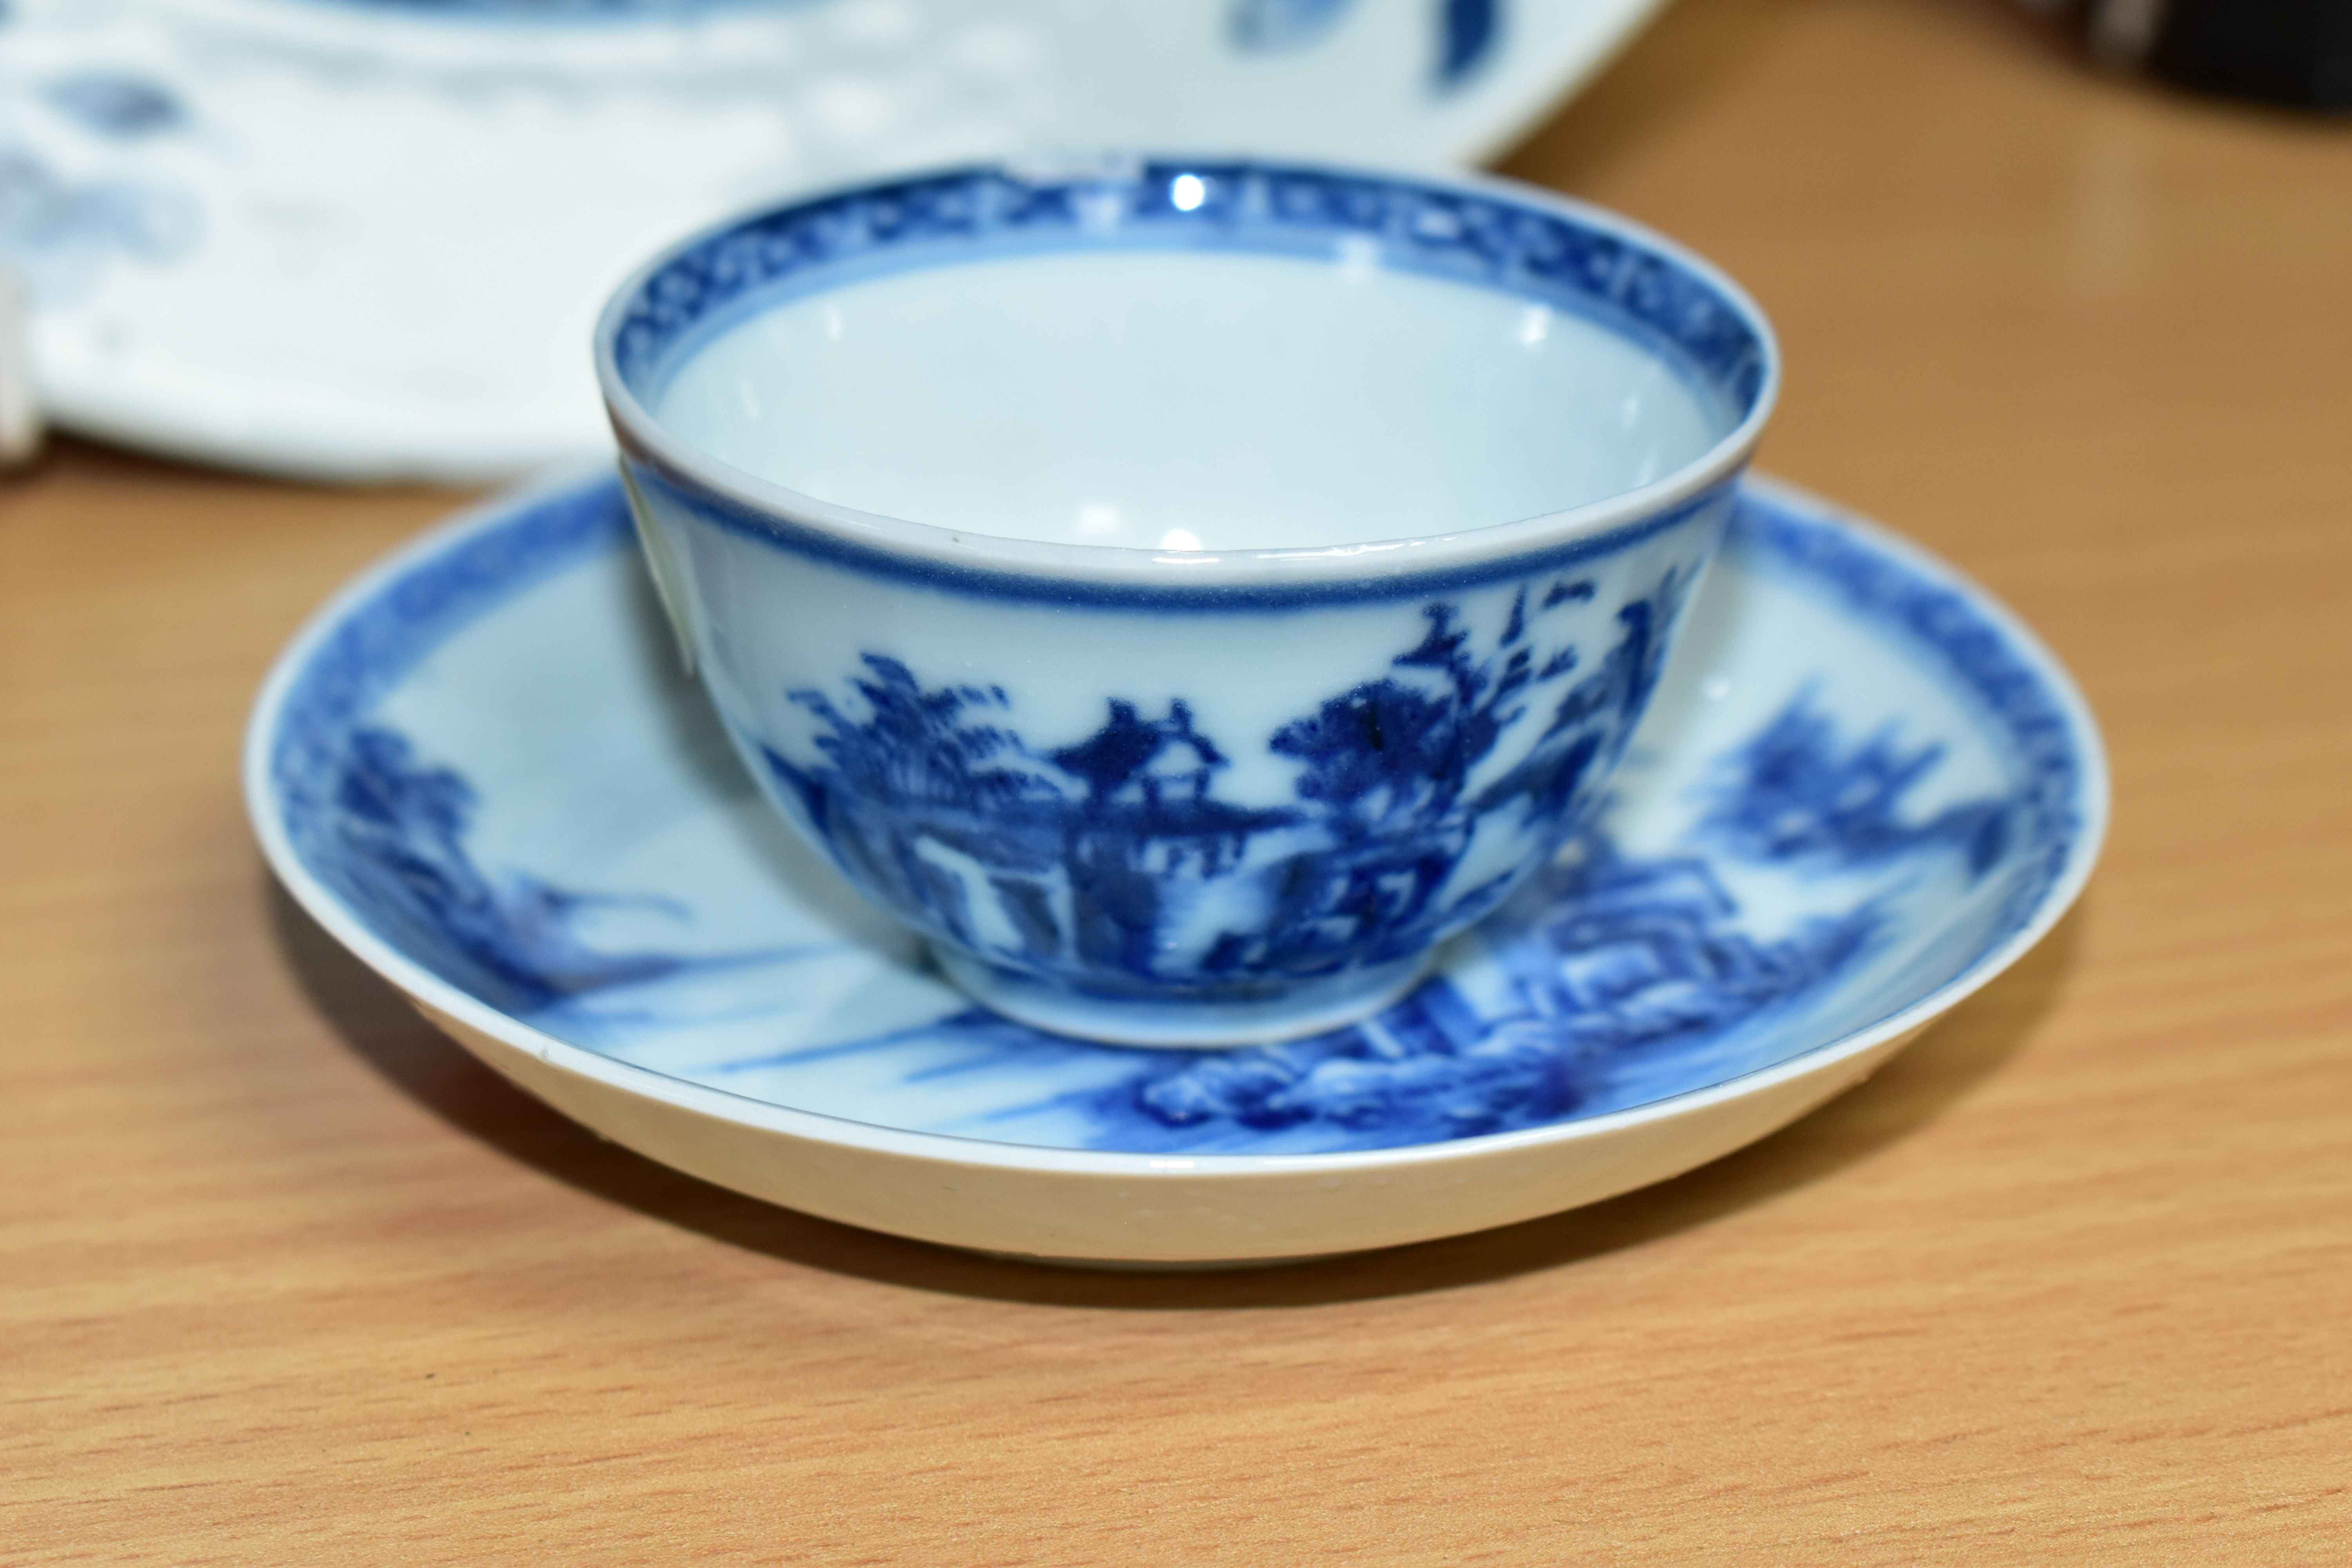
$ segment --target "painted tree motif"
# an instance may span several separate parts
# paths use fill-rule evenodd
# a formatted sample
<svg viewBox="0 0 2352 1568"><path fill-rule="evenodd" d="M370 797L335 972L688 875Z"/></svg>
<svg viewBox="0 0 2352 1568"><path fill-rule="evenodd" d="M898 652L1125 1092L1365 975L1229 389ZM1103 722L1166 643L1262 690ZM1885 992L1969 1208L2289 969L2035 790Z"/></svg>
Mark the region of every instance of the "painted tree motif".
<svg viewBox="0 0 2352 1568"><path fill-rule="evenodd" d="M661 953L607 953L583 943L574 932L578 918L591 910L659 901L566 890L518 873L494 879L477 865L465 844L478 803L474 788L458 773L420 763L406 737L394 731L369 725L353 731L333 795L332 826L341 861L370 868L369 892L382 920L440 957L436 970L499 1005L525 1010L594 989L656 978L680 968L681 960Z"/></svg>
<svg viewBox="0 0 2352 1568"><path fill-rule="evenodd" d="M1471 652L1472 637L1452 604L1425 605L1426 630L1420 643L1391 661L1407 677L1387 676L1324 703L1317 713L1276 731L1270 749L1306 763L1295 788L1301 798L1331 807L1335 827L1344 837L1361 838L1391 832L1401 824L1441 820L1460 805L1472 773L1525 712L1517 700L1531 687L1573 670L1578 654L1566 644L1538 660L1530 635L1527 591L1519 591L1495 649L1482 659ZM1538 612L1591 597L1590 584L1554 583Z"/></svg>
<svg viewBox="0 0 2352 1568"><path fill-rule="evenodd" d="M1850 749L1840 747L1832 725L1804 692L1733 758L1714 793L1700 831L1745 858L1764 861L1809 862L1842 868L1878 865L1940 842L1963 849L1973 875L1980 875L2000 858L2008 838L2009 807L2001 799L1975 800L1952 806L1916 822L1903 819L1904 798L1944 761L1944 748L1933 743L1906 751L1889 727Z"/></svg>
<svg viewBox="0 0 2352 1568"><path fill-rule="evenodd" d="M846 719L821 691L794 691L791 698L826 725L814 744L834 763L843 783L856 791L891 800L951 803L974 807L1054 797L1053 784L1023 763L1024 754L1015 733L991 722L966 722L967 713L1010 708L1003 689L958 686L926 691L903 661L870 653L863 658L870 677L852 680L868 712L863 723Z"/></svg>

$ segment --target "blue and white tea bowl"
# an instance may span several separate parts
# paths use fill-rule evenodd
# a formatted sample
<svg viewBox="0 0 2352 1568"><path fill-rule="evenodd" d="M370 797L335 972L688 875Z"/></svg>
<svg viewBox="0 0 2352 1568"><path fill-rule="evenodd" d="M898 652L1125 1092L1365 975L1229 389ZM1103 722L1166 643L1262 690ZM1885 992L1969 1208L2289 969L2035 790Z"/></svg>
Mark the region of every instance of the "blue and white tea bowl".
<svg viewBox="0 0 2352 1568"><path fill-rule="evenodd" d="M1372 1013L1414 984L1436 942L1493 911L1584 822L1653 689L1776 394L1777 352L1760 312L1713 268L1618 217L1517 187L1234 161L1101 160L1050 167L981 167L879 184L763 212L687 241L624 286L598 327L597 360L641 536L670 615L732 741L773 804L868 898L927 939L948 976L996 1011L1063 1033L1140 1045L1235 1045L1314 1033Z"/></svg>

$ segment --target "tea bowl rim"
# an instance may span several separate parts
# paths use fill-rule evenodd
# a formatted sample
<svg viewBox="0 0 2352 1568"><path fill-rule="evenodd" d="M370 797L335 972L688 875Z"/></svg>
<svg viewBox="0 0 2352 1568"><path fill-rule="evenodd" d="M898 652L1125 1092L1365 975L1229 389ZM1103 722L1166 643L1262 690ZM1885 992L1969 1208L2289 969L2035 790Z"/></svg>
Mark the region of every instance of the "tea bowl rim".
<svg viewBox="0 0 2352 1568"><path fill-rule="evenodd" d="M826 554L857 556L917 575L1028 583L1051 596L1054 586L1186 596L1261 587L1309 592L1436 576L1478 575L1525 557L1580 553L1579 546L1630 543L1624 536L1679 517L1727 491L1751 458L1777 403L1782 377L1781 353L1766 312L1726 271L1678 242L1612 210L1501 176L1350 165L1310 158L1120 152L982 161L865 179L740 210L659 249L614 289L597 321L593 342L596 375L625 468L634 460L734 529ZM1364 539L1329 545L1189 551L1024 539L927 522L840 504L758 476L715 457L663 426L619 365L619 333L648 285L672 265L751 226L849 198L955 178L1134 178L1136 170L1186 164L1356 181L1453 197L1474 197L1568 222L1653 256L1702 286L1735 318L1755 345L1759 378L1740 418L1698 456L1654 481L1576 506L1475 527ZM1590 319L1630 342L1641 341L1625 324L1596 310ZM1462 279L1464 286L1515 294L1504 285ZM1064 256L1084 246L1053 245L1033 254Z"/></svg>

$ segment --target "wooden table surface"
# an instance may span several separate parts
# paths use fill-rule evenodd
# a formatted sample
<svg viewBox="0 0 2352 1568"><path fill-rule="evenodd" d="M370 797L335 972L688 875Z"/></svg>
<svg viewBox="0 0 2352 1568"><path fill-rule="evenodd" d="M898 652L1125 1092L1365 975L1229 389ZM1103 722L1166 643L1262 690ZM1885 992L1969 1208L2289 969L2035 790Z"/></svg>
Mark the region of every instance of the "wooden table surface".
<svg viewBox="0 0 2352 1568"><path fill-rule="evenodd" d="M1507 170L1615 205L1698 246L1749 285L1781 327L1790 372L1765 466L1905 530L2000 593L2070 662L2107 728L2118 804L2108 855L2084 903L2042 947L1863 1088L1755 1148L1657 1188L1511 1230L1306 1267L1178 1279L1085 1274L988 1261L765 1208L606 1146L509 1088L428 1027L275 892L241 816L236 763L244 709L273 651L331 587L453 504L446 494L317 490L212 474L68 442L0 494L0 1562L667 1562L713 1556L838 1563L1767 1562L2344 1563L2352 1556L2352 130L2099 80L1996 0L1681 0L1610 74L1510 158Z"/></svg>

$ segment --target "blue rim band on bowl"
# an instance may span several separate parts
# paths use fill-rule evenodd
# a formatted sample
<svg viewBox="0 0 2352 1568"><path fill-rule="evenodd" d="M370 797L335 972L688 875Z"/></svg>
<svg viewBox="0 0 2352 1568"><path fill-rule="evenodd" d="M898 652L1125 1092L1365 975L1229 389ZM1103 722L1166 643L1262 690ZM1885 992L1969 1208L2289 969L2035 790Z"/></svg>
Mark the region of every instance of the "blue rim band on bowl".
<svg viewBox="0 0 2352 1568"><path fill-rule="evenodd" d="M708 230L660 256L619 289L596 329L597 369L622 449L643 479L696 497L700 511L720 525L760 531L792 547L923 563L929 570L1041 578L1035 596L1066 597L1075 581L1192 599L1245 586L1362 580L1368 565L1404 579L1457 571L1548 540L1582 540L1723 489L1747 462L1778 393L1778 351L1763 314L1728 278L1679 247L1617 216L1544 193L1492 181L1445 181L1239 159L1108 156L1055 166L983 165L898 180L794 202ZM1562 512L1439 535L1318 548L1226 551L1176 556L1149 550L997 538L858 511L763 480L700 453L664 428L649 411L669 374L701 344L750 314L808 292L955 258L1078 249L1195 249L1324 258L1345 247L1370 247L1382 268L1475 285L1599 321L1653 350L1728 415L1729 429L1698 458L1652 484Z"/></svg>

